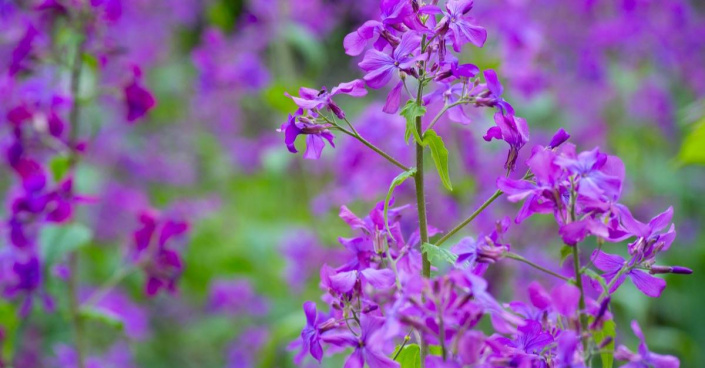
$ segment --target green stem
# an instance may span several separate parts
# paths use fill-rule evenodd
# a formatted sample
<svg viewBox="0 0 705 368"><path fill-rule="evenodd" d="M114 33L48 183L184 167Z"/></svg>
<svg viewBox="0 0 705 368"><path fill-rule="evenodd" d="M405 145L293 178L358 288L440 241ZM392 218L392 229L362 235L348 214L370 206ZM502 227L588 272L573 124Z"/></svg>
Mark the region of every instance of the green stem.
<svg viewBox="0 0 705 368"><path fill-rule="evenodd" d="M89 298L84 302L84 305L91 306L99 302L114 288L124 279L136 269L133 267L124 267L115 272L100 288L100 289L91 294Z"/></svg>
<svg viewBox="0 0 705 368"><path fill-rule="evenodd" d="M70 130L69 135L69 144L71 152L70 161L70 170L74 170L78 160L78 155L76 149L80 117L80 112L79 93L83 63L83 55L87 39L84 35L80 35L82 38L76 48L71 72L70 89L73 99L73 101L69 115ZM69 256L69 264L70 274L68 282L69 302L69 312L74 333L77 357L77 364L78 368L85 368L85 349L83 335L83 323L80 313L80 306L78 298L78 254L75 252ZM81 18L77 23L82 24ZM79 17L83 16L79 13Z"/></svg>
<svg viewBox="0 0 705 368"><path fill-rule="evenodd" d="M445 105L442 109L434 118L427 128L427 130L431 130L444 114L450 109L456 106L457 106L470 102L469 100L464 100L462 99L458 101L449 105Z"/></svg>
<svg viewBox="0 0 705 368"><path fill-rule="evenodd" d="M427 243L429 240L427 224L427 220L424 185L424 146L415 141L416 150L416 173L414 177L420 236L421 244ZM422 106L422 100L424 84L422 80L425 73L425 66L419 68L419 82L416 100L417 106ZM431 264L427 253L422 253L422 275L425 279L430 277ZM421 368L425 367L425 358L429 353L429 347L427 342L422 337L420 344ZM422 117L418 116L415 122L417 132L422 132ZM426 45L426 35L423 34L421 43L422 53L425 49Z"/></svg>
<svg viewBox="0 0 705 368"><path fill-rule="evenodd" d="M447 233L440 239L434 245L439 246L445 242L455 234L463 228L469 224L493 202L504 193L498 189L493 195L489 198L474 212L467 218L462 222Z"/></svg>
<svg viewBox="0 0 705 368"><path fill-rule="evenodd" d="M510 252L507 252L503 255L507 258L519 261L524 263L536 269L558 278L567 282L574 283L574 280L573 280L541 266L529 260L518 254Z"/></svg>
<svg viewBox="0 0 705 368"><path fill-rule="evenodd" d="M374 151L387 160L391 163L405 171L409 171L411 169L394 158L375 145L368 141L357 132L347 120L346 121L353 130L348 130L336 124L332 121L324 117L327 122L331 124L337 129L346 134L356 139L366 146Z"/></svg>
<svg viewBox="0 0 705 368"><path fill-rule="evenodd" d="M578 288L580 292L579 307L579 311L578 311L580 323L581 330L581 334L587 331L587 317L584 312L586 307L585 301L580 262L579 257L579 250L577 244L572 247L573 258L574 262L573 262L575 274L575 283ZM583 336L583 348L587 351L587 341Z"/></svg>

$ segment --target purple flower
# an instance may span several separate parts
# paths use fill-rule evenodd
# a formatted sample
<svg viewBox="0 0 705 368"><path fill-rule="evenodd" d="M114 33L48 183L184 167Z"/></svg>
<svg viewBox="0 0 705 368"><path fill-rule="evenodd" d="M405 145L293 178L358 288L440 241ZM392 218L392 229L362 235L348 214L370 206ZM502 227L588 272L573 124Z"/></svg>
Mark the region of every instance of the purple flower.
<svg viewBox="0 0 705 368"><path fill-rule="evenodd" d="M453 49L457 52L460 52L463 45L469 42L478 47L482 47L486 41L487 33L484 28L473 24L473 19L466 14L473 8L474 0L448 0L445 5L446 10L443 17L436 27L436 31L440 34L444 36L448 33L453 45Z"/></svg>
<svg viewBox="0 0 705 368"><path fill-rule="evenodd" d="M515 167L519 151L529 139L529 130L525 119L511 115L504 115L498 110L493 117L497 125L490 128L482 139L489 142L493 139L503 140L511 146L504 166L508 170L513 171Z"/></svg>
<svg viewBox="0 0 705 368"><path fill-rule="evenodd" d="M515 113L512 106L502 98L503 92L503 87L499 80L495 71L491 69L483 71L486 81L486 85L488 89L484 95L490 94L489 95L486 101L484 99L478 103L491 107L495 107L504 115L514 115Z"/></svg>
<svg viewBox="0 0 705 368"><path fill-rule="evenodd" d="M399 42L397 37L393 35L395 26L404 23L408 18L414 14L411 4L408 0L385 0L380 2L381 17L381 21L370 20L364 23L361 27L347 35L344 40L344 47L347 54L352 56L356 56L362 53L367 44L371 40L376 39L375 48L381 51L387 43L394 45Z"/></svg>
<svg viewBox="0 0 705 368"><path fill-rule="evenodd" d="M295 146L295 140L300 135L306 135L306 150L303 156L306 159L319 159L325 144L324 139L328 141L331 146L335 147L333 141L334 135L328 130L329 126L310 123L307 118L289 115L287 122L283 124L279 130L285 134L285 143L288 150L292 153L298 152Z"/></svg>
<svg viewBox="0 0 705 368"><path fill-rule="evenodd" d="M635 268L636 264L634 258L627 265L627 261L619 255L608 254L596 249L592 254L593 263L596 267L604 272L603 276L608 283L615 277L623 267L627 267L627 271L622 273L609 291L611 293L617 290L624 281L626 277L629 277L638 289L648 296L653 297L659 297L666 285L666 281L650 275L646 272Z"/></svg>
<svg viewBox="0 0 705 368"><path fill-rule="evenodd" d="M139 217L141 227L133 233L135 251L139 264L144 270L147 275L147 280L145 286L145 291L148 296L154 296L163 288L171 292L176 292L176 284L183 270L183 264L179 253L166 247L170 239L186 234L189 228L186 222L160 218L159 214L151 210L144 210Z"/></svg>
<svg viewBox="0 0 705 368"><path fill-rule="evenodd" d="M640 341L637 353L631 352L629 349L622 345L618 347L614 354L615 359L622 361L628 361L629 363L621 367L632 368L680 368L680 361L675 356L657 354L649 351L644 335L637 321L633 319L631 326L634 333Z"/></svg>
<svg viewBox="0 0 705 368"><path fill-rule="evenodd" d="M32 24L28 24L24 35L13 50L10 64L8 68L8 71L11 76L16 74L21 71L27 69L26 61L30 56L33 50L33 44L35 40L40 34L36 27Z"/></svg>
<svg viewBox="0 0 705 368"><path fill-rule="evenodd" d="M566 330L561 332L557 342L558 346L557 349L556 366L563 368L585 368L582 356L578 353L578 347L580 340L577 334L574 331Z"/></svg>
<svg viewBox="0 0 705 368"><path fill-rule="evenodd" d="M512 347L519 350L524 353L529 354L540 354L544 347L554 342L554 339L550 333L543 331L541 323L533 320L525 320L524 325L518 327L518 332L513 340L503 337L496 337L495 339L504 345Z"/></svg>
<svg viewBox="0 0 705 368"><path fill-rule="evenodd" d="M384 336L382 329L384 323L384 319L377 317L364 314L360 316L360 332L358 337L348 332L332 336L327 336L322 339L329 344L342 347L347 346L355 347L353 353L349 356L345 363L344 368L362 368L366 364L371 368L398 368L399 364L388 357L388 354L383 351L384 344Z"/></svg>
<svg viewBox="0 0 705 368"><path fill-rule="evenodd" d="M320 362L323 356L323 350L321 344L321 334L338 326L333 319L323 320L324 319L323 315L317 312L315 303L311 301L308 301L304 303L303 307L307 322L301 333L302 345L302 350L296 360L301 360L306 353L310 353L316 360Z"/></svg>
<svg viewBox="0 0 705 368"><path fill-rule="evenodd" d="M389 81L393 79L398 82L389 94L383 110L388 113L395 113L400 106L401 90L403 83L400 79L400 72L411 72L411 71L419 57L413 55L418 49L420 44L420 40L418 35L412 32L408 32L403 35L400 43L393 51L391 55L385 53L377 50L368 50L363 59L359 64L360 68L366 72L364 79L371 88L378 89L386 85Z"/></svg>
<svg viewBox="0 0 705 368"><path fill-rule="evenodd" d="M124 87L124 93L127 110L127 118L128 122L133 122L146 115L148 111L152 109L156 105L156 101L152 93L142 86L140 79L141 79L141 71L136 66L133 71L134 76L131 83Z"/></svg>
<svg viewBox="0 0 705 368"><path fill-rule="evenodd" d="M299 91L300 97L295 97L285 93L286 96L291 98L301 109L307 110L320 109L324 107L329 109L340 119L345 119L345 114L331 98L338 94L346 94L355 97L361 97L366 95L367 91L364 86L364 81L357 79L353 81L340 84L329 92L324 87L319 91L313 89L302 87Z"/></svg>
<svg viewBox="0 0 705 368"><path fill-rule="evenodd" d="M621 191L622 180L623 176L623 165L618 158L601 153L598 148L592 149L594 150L582 152L575 157L571 157L568 155L561 155L557 157L555 163L559 166L575 176L577 180L577 189L579 194L593 198L598 199L603 195L610 199L614 199L618 197ZM621 172L621 174L613 175L616 172Z"/></svg>
<svg viewBox="0 0 705 368"><path fill-rule="evenodd" d="M219 279L212 282L209 288L208 307L213 311L234 315L247 315L260 316L265 315L268 311L268 306L265 299L257 295L256 291L252 287L248 280L231 280Z"/></svg>
<svg viewBox="0 0 705 368"><path fill-rule="evenodd" d="M651 219L649 223L645 224L635 219L626 207L620 206L620 210L621 214L620 218L621 222L628 234L634 235L638 238L628 245L629 253L633 256L637 256L639 260L652 261L658 253L669 249L676 236L675 226L671 222L673 214L673 208L669 207L667 210ZM662 232L669 224L671 225L667 232Z"/></svg>

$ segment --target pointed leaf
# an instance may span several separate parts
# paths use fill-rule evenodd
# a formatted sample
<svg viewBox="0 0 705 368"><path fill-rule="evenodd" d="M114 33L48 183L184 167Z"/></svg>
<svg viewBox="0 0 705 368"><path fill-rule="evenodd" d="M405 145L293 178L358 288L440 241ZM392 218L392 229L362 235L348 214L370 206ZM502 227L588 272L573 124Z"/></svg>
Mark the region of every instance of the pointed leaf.
<svg viewBox="0 0 705 368"><path fill-rule="evenodd" d="M396 356L396 361L400 363L400 368L420 368L421 366L420 347L416 344L410 344L402 347L400 353L397 348L392 356Z"/></svg>
<svg viewBox="0 0 705 368"><path fill-rule="evenodd" d="M433 160L440 177L444 185L447 189L452 191L452 184L449 176L448 161L448 151L441 137L433 130L427 130L424 135L424 144L430 147Z"/></svg>
<svg viewBox="0 0 705 368"><path fill-rule="evenodd" d="M411 168L410 170L403 172L393 179L388 191L384 204L384 210L383 210L385 225L386 230L391 234L388 224L388 215L389 203L393 194L395 188L400 185L409 178L416 174L416 168Z"/></svg>
<svg viewBox="0 0 705 368"><path fill-rule="evenodd" d="M602 349L602 353L600 354L603 368L612 368L614 360L613 353L615 348L616 326L614 320L607 320L602 323L602 328L593 332L593 337L596 344L599 344L607 338L609 337L613 340Z"/></svg>
<svg viewBox="0 0 705 368"><path fill-rule="evenodd" d="M406 123L405 141L409 142L408 141L411 135L413 134L415 141L419 144L423 145L423 141L418 130L416 126L416 118L424 116L426 112L426 108L417 104L415 100L409 100L404 106L401 110L400 115L406 118Z"/></svg>
<svg viewBox="0 0 705 368"><path fill-rule="evenodd" d="M428 243L424 243L422 246L422 252L428 255L430 260L438 260L443 262L447 262L454 265L457 260L458 256L445 248L441 248L432 244Z"/></svg>

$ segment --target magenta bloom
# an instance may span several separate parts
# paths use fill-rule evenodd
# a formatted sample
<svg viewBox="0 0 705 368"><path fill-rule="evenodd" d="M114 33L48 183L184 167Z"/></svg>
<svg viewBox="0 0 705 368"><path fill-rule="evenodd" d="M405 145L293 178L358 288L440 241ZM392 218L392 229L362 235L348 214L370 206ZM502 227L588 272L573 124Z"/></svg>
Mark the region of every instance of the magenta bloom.
<svg viewBox="0 0 705 368"><path fill-rule="evenodd" d="M506 114L511 115L515 114L513 107L507 102L502 98L503 92L503 87L499 80L495 70L489 69L483 72L486 80L486 85L488 89L490 98L489 103L488 101L486 105L496 107L504 115Z"/></svg>
<svg viewBox="0 0 705 368"><path fill-rule="evenodd" d="M364 86L364 81L357 79L350 82L342 83L335 87L329 92L324 87L319 91L309 88L302 87L299 91L300 97L295 97L285 93L286 96L291 98L301 109L307 110L320 109L325 107L332 111L338 118L345 119L345 114L331 98L338 94L346 94L355 97L361 97L366 95L367 91Z"/></svg>
<svg viewBox="0 0 705 368"><path fill-rule="evenodd" d="M347 346L354 347L354 351L348 358L345 363L344 368L362 368L366 364L371 368L398 368L400 365L389 357L388 354L383 351L384 339L381 329L384 324L384 319L364 314L360 316L360 332L358 337L348 332L334 336L330 336L324 337L324 341L335 346L345 347Z"/></svg>
<svg viewBox="0 0 705 368"><path fill-rule="evenodd" d="M183 235L188 231L188 223L162 219L153 211L144 211L139 217L141 226L133 235L135 250L138 258L138 262L143 268L147 276L145 291L148 296L154 296L163 288L171 292L176 292L176 284L183 270L183 264L179 253L167 247L167 243L173 238Z"/></svg>
<svg viewBox="0 0 705 368"><path fill-rule="evenodd" d="M289 115L287 122L283 124L279 130L285 134L285 143L289 152L294 153L298 152L295 146L295 140L300 135L306 135L306 150L303 157L306 159L319 159L325 144L324 139L328 141L331 146L335 147L333 140L336 137L328 130L329 126L310 123L302 121L303 117L298 118L292 115Z"/></svg>
<svg viewBox="0 0 705 368"><path fill-rule="evenodd" d="M383 49L388 43L394 44L398 43L398 38L392 34L399 25L405 23L414 13L410 2L406 0L387 0L381 2L380 6L381 14L381 21L371 20L366 22L357 30L347 35L344 40L344 47L347 54L352 56L356 56L362 53L367 44L371 40L376 40L374 47L379 50Z"/></svg>
<svg viewBox="0 0 705 368"><path fill-rule="evenodd" d="M152 109L156 104L156 100L151 92L141 85L141 73L138 67L134 67L134 77L131 83L124 88L124 93L127 110L127 118L128 122L133 122L141 118L146 115L148 111Z"/></svg>
<svg viewBox="0 0 705 368"><path fill-rule="evenodd" d="M412 32L406 32L402 38L400 43L393 51L391 55L385 53L377 50L368 50L363 59L359 64L360 68L366 72L364 79L371 88L376 89L381 88L387 84L393 79L398 82L389 94L383 110L388 113L395 113L398 109L400 105L401 89L403 85L399 75L402 71L411 73L411 71L419 57L418 55L414 56L420 44L420 40L418 36Z"/></svg>
<svg viewBox="0 0 705 368"><path fill-rule="evenodd" d="M653 276L643 270L635 269L631 269L622 274L609 291L611 293L617 290L624 281L626 277L629 277L638 289L648 296L653 297L659 297L661 293L666 286L666 281ZM599 269L605 272L603 276L608 283L615 277L622 267L634 267L636 263L633 259L628 265L626 260L618 255L608 254L596 249L592 256L594 265Z"/></svg>
<svg viewBox="0 0 705 368"><path fill-rule="evenodd" d="M448 34L452 42L454 51L460 52L463 45L469 42L478 47L482 47L486 41L487 35L486 30L482 27L474 25L471 17L466 15L473 7L474 0L448 0L445 5L446 9L444 16L436 27L436 31L444 35Z"/></svg>
<svg viewBox="0 0 705 368"><path fill-rule="evenodd" d="M629 349L622 345L618 347L614 354L615 359L622 361L628 361L629 363L621 367L632 368L679 368L680 364L679 359L673 356L657 354L649 351L644 335L638 323L634 320L631 325L633 331L640 341L637 353L631 352Z"/></svg>
<svg viewBox="0 0 705 368"><path fill-rule="evenodd" d="M483 139L489 142L493 139L504 140L510 147L504 167L508 170L514 170L519 150L529 141L529 130L525 119L511 115L504 115L499 111L494 114L494 120L497 125L490 128L487 132Z"/></svg>

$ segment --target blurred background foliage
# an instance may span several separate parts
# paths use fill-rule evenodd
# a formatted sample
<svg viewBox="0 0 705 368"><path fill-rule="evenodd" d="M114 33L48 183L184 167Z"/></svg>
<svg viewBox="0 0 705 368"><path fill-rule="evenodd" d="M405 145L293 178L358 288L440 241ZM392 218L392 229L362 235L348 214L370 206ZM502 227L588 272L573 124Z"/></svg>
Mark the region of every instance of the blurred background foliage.
<svg viewBox="0 0 705 368"><path fill-rule="evenodd" d="M265 50L271 79L267 87L228 102L241 106L241 136L264 137L276 142L260 152L260 166L250 169L233 164L229 150L213 132L182 122L188 106L184 103L197 75L189 56L207 28L214 26L231 35L238 32L238 23L247 5L241 0L206 1L204 10L192 27L182 27L175 38L167 64L147 71L147 79L159 101L147 124L136 126L136 138L145 130L197 136L191 149L197 164L197 181L188 185L152 184L148 190L154 206L163 207L179 199L217 197L217 203L197 220L184 256L186 266L177 296L162 295L148 301L142 294L142 275L131 275L123 284L133 299L149 309L152 337L132 345L139 367L221 367L226 364L228 347L248 338L248 329L256 325L267 330L268 337L257 354L259 367L294 367L287 345L297 337L303 324L302 302L319 298L317 270L312 270L304 287L297 291L287 282L286 263L282 243L302 228L312 230L327 248L338 249L337 237L351 234L334 210L315 214L310 204L331 180L325 173L316 172L313 164L285 151L282 138L275 130L296 107L283 93L296 91L299 86L332 86L360 75L342 48L343 36L360 24L360 19L346 17L322 38L296 22L283 23ZM697 367L705 360L705 322L703 286L705 275L705 105L692 94L674 89L675 107L669 128L636 119L624 111L624 100L611 103L605 115L607 126L604 141L590 142L623 158L629 178L624 203L635 208L664 209L671 203L675 208L678 237L664 263L683 265L696 271L691 277L665 276L669 284L661 299L648 299L629 286L614 297L614 305L618 321L639 320L648 332L652 350L673 353L683 358L683 367ZM218 279L248 279L257 293L268 300L268 311L260 316L210 313L206 307L211 283ZM553 131L572 117L564 112L550 89L528 99L509 90L509 99L534 130ZM108 279L119 266L121 247L92 244L81 248L81 276L97 285ZM69 326L49 315L34 313L31 321L42 329L32 331L42 336L46 352L58 341L71 342ZM493 28L488 27L489 39L487 48L468 52L468 57L482 69L500 67ZM113 336L120 333L120 328L97 320L89 324L91 346L108 346ZM88 163L82 170L78 181L87 193L100 181L101 169ZM638 87L638 70L631 74L615 69L610 76L624 92ZM21 329L13 306L0 303L0 323L10 332ZM349 116L357 116L365 104L381 94L373 93L363 100L343 102ZM470 195L475 191L472 179L458 178L460 193ZM362 201L350 205L357 214L365 214L371 203ZM323 366L336 367L343 364L336 358L326 360ZM355 2L331 1L343 8L356 6ZM149 143L135 139L124 145L138 147ZM61 286L54 285L61 305ZM96 116L101 112L88 109L87 116ZM4 349L14 349L7 342Z"/></svg>

